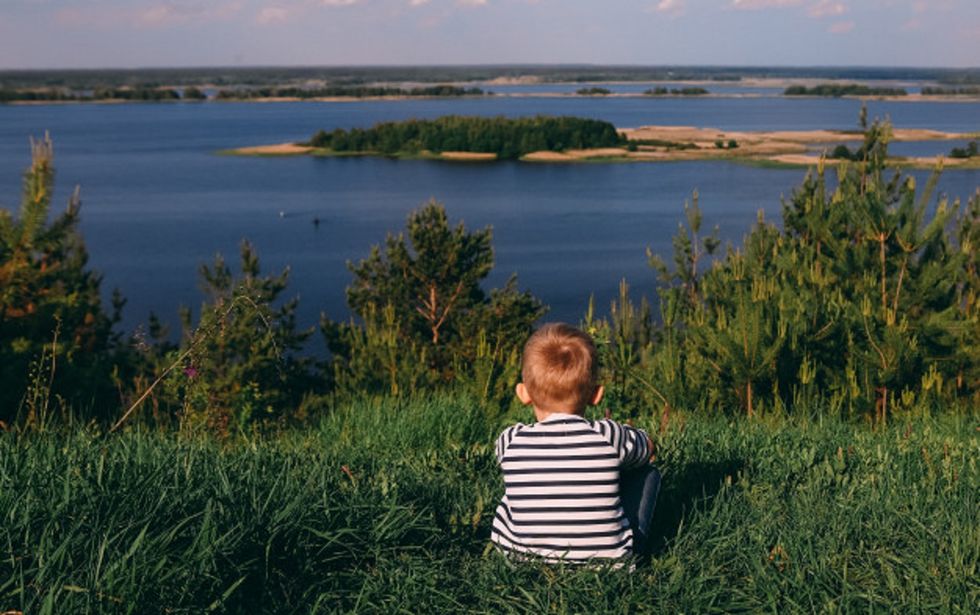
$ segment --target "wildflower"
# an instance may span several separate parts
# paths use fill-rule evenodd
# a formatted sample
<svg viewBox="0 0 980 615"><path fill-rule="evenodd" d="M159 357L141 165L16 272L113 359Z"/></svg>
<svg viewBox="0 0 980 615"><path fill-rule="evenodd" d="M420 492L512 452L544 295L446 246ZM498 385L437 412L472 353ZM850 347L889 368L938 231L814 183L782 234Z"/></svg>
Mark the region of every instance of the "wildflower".
<svg viewBox="0 0 980 615"><path fill-rule="evenodd" d="M192 365L187 367L183 371L184 375L189 379L193 379L197 377L198 373L197 368Z"/></svg>

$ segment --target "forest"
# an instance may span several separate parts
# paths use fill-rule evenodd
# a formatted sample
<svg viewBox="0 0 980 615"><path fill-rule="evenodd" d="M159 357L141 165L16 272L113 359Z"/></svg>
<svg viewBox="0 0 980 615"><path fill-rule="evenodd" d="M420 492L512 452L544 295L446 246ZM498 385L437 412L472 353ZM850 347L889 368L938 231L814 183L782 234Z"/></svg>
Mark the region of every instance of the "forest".
<svg viewBox="0 0 980 615"><path fill-rule="evenodd" d="M296 87L280 87L223 89L218 91L216 98L220 100L230 100L277 97L309 99L307 98L342 97L358 98L371 97L398 97L402 96L413 97L441 97L482 96L488 93L477 87L466 88L443 84L430 86L408 88L385 86L341 86L308 88Z"/></svg>
<svg viewBox="0 0 980 615"><path fill-rule="evenodd" d="M377 153L388 155L406 153L458 151L492 153L502 160L516 159L530 152L618 146L625 144L625 140L611 123L591 119L541 116L526 118L444 116L433 120L414 120L380 123L369 129L335 129L329 133L321 129L307 143L313 147L343 153Z"/></svg>
<svg viewBox="0 0 980 615"><path fill-rule="evenodd" d="M795 85L787 87L784 91L784 96L821 96L830 97L853 96L905 96L909 93L903 88L872 86L850 83L842 84L821 84L810 87Z"/></svg>
<svg viewBox="0 0 980 615"><path fill-rule="evenodd" d="M707 89L699 87L668 88L661 86L660 86L643 91L645 95L656 96L674 95L675 96L698 96L705 95L709 93Z"/></svg>
<svg viewBox="0 0 980 615"><path fill-rule="evenodd" d="M0 89L0 103L15 102L47 101L56 102L84 102L110 100L143 101L151 101L155 102L188 99L199 100L205 98L198 88L186 88L183 93L175 89L165 88L141 88L98 88L88 92L80 92L59 88L30 90Z"/></svg>
<svg viewBox="0 0 980 615"><path fill-rule="evenodd" d="M154 88L173 84L199 86L293 86L313 81L321 81L331 86L362 85L398 82L439 83L529 78L550 82L657 81L699 80L725 82L751 78L799 78L849 80L929 80L952 86L968 86L980 83L980 68L809 67L761 66L730 67L694 66L538 65L519 65L438 66L206 67L119 69L0 70L0 86L21 89L64 88L79 90L102 88L135 87Z"/></svg>

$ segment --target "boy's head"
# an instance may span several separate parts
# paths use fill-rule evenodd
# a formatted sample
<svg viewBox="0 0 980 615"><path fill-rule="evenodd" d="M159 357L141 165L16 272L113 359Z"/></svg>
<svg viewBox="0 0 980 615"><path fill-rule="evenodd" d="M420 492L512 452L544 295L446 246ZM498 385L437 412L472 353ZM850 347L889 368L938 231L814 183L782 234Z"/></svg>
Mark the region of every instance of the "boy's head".
<svg viewBox="0 0 980 615"><path fill-rule="evenodd" d="M524 348L522 363L522 382L517 387L517 394L523 403L533 405L537 411L547 414L554 412L581 414L587 405L598 403L602 395L602 387L597 385L597 353L592 339L582 331L563 323L549 323L538 329L528 340Z"/></svg>

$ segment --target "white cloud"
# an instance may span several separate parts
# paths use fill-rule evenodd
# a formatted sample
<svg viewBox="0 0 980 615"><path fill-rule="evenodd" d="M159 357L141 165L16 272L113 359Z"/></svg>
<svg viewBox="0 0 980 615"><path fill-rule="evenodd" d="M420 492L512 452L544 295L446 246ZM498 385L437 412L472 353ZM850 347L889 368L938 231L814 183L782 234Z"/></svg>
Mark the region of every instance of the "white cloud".
<svg viewBox="0 0 980 615"><path fill-rule="evenodd" d="M939 12L937 11L947 12L955 8L956 0L931 0L927 1L921 0L915 0L912 4L912 9L914 13L918 14L930 12Z"/></svg>
<svg viewBox="0 0 980 615"><path fill-rule="evenodd" d="M217 4L195 0L193 1L171 1L153 5L136 11L132 16L132 20L136 25L150 28L193 23L197 24L207 22L224 20L232 17L242 9L242 2L238 1L228 2Z"/></svg>
<svg viewBox="0 0 980 615"><path fill-rule="evenodd" d="M848 11L848 7L842 2L831 0L821 0L808 8L808 16L815 18L821 18L831 16L838 16L842 15Z"/></svg>
<svg viewBox="0 0 980 615"><path fill-rule="evenodd" d="M484 6L488 4L488 0L457 0L457 4L464 6Z"/></svg>
<svg viewBox="0 0 980 615"><path fill-rule="evenodd" d="M131 27L149 29L157 29L178 26L194 26L214 22L231 20L241 12L244 4L243 0L232 0L221 2L202 0L165 0L140 8L128 8L88 7L84 8L66 7L55 12L54 16L57 23L65 27L108 29L120 27Z"/></svg>
<svg viewBox="0 0 980 615"><path fill-rule="evenodd" d="M803 3L803 0L731 0L731 7L740 10L755 10L769 8L779 8L797 6Z"/></svg>
<svg viewBox="0 0 980 615"><path fill-rule="evenodd" d="M654 9L658 12L675 16L682 14L685 8L685 0L660 0Z"/></svg>
<svg viewBox="0 0 980 615"><path fill-rule="evenodd" d="M410 0L409 4L413 7L417 7L422 6L427 4L432 0Z"/></svg>
<svg viewBox="0 0 980 615"><path fill-rule="evenodd" d="M361 0L319 0L319 4L326 6L350 6L358 3Z"/></svg>
<svg viewBox="0 0 980 615"><path fill-rule="evenodd" d="M272 6L262 8L256 16L255 21L259 24L264 25L283 22L287 21L292 14L290 10L282 6Z"/></svg>
<svg viewBox="0 0 980 615"><path fill-rule="evenodd" d="M853 30L855 26L855 21L844 21L842 22L837 22L833 24L828 28L828 32L836 34L842 34L847 33Z"/></svg>

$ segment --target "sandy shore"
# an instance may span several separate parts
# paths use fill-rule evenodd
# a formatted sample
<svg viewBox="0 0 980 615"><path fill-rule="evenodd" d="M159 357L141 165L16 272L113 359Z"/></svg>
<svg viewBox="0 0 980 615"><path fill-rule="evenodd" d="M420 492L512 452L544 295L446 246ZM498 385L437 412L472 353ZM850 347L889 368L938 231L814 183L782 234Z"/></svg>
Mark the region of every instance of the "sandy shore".
<svg viewBox="0 0 980 615"><path fill-rule="evenodd" d="M492 161L497 159L497 155L493 153L465 152L466 151L447 151L438 156L442 159L456 161Z"/></svg>
<svg viewBox="0 0 980 615"><path fill-rule="evenodd" d="M224 153L248 156L284 156L308 154L314 151L313 147L302 145L295 143L282 143L276 144L245 147L229 150Z"/></svg>
<svg viewBox="0 0 980 615"><path fill-rule="evenodd" d="M620 129L621 133L633 140L656 140L713 144L718 139L726 140L734 139L742 143L785 142L807 144L853 141L863 141L863 134L859 132L829 130L783 131L724 131L716 128L681 126L642 126L644 127ZM904 128L892 128L892 141L922 141L968 139L980 137L980 132L970 133L951 133L928 129Z"/></svg>

